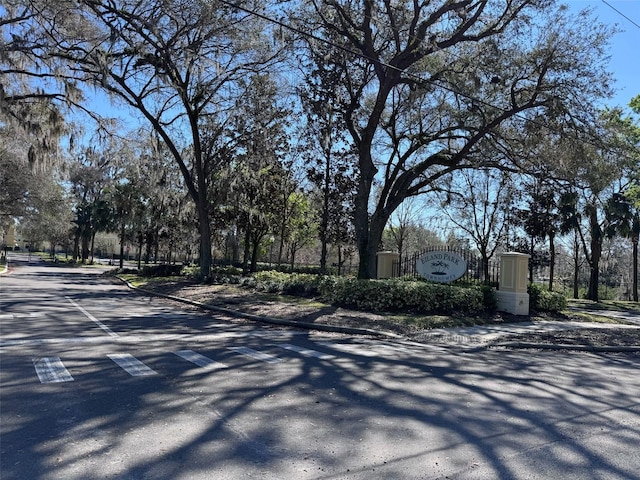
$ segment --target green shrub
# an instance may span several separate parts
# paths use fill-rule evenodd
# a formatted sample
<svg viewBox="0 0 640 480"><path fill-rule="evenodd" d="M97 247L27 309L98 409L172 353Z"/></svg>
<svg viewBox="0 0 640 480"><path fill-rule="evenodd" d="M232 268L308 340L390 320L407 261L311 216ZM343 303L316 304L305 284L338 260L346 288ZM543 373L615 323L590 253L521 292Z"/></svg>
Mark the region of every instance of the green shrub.
<svg viewBox="0 0 640 480"><path fill-rule="evenodd" d="M325 300L340 306L370 311L397 311L419 313L479 312L492 308L485 304L485 296L495 304L494 296L478 288L463 288L449 285L418 282L412 282L404 280L364 280L331 277L320 282L319 290Z"/></svg>
<svg viewBox="0 0 640 480"><path fill-rule="evenodd" d="M318 296L328 303L349 308L377 312L385 311L415 313L448 313L457 312L476 313L495 310L495 291L490 287L483 286L463 287L441 284L436 284L406 279L380 280L359 280L354 278L294 273L286 273L272 270L258 272L248 277L237 277L240 286L251 288L266 292L302 296Z"/></svg>
<svg viewBox="0 0 640 480"><path fill-rule="evenodd" d="M259 290L268 292L302 296L313 296L318 295L319 291L320 276L311 274L293 273L292 274L272 270L268 271L257 272L253 277L255 280L255 288Z"/></svg>
<svg viewBox="0 0 640 480"><path fill-rule="evenodd" d="M115 274L120 275L118 274L127 275L136 275L138 274L138 270L134 268L116 268L112 270L109 272Z"/></svg>
<svg viewBox="0 0 640 480"><path fill-rule="evenodd" d="M476 288L482 292L483 298L483 303L486 309L490 311L495 311L497 308L497 299L496 290L494 287L487 285L480 285L471 288Z"/></svg>
<svg viewBox="0 0 640 480"><path fill-rule="evenodd" d="M557 292L550 292L542 286L538 284L530 284L528 289L530 304L530 309L538 311L543 311L558 312L566 309L567 305L566 297L562 294Z"/></svg>
<svg viewBox="0 0 640 480"><path fill-rule="evenodd" d="M538 299L535 307L537 310L544 311L559 312L566 309L567 305L567 300L565 296L560 293L556 292L543 291Z"/></svg>
<svg viewBox="0 0 640 480"><path fill-rule="evenodd" d="M194 264L187 264L189 265L184 265L181 274L189 277L198 277L200 273L200 269L198 265Z"/></svg>
<svg viewBox="0 0 640 480"><path fill-rule="evenodd" d="M141 271L142 276L155 277L162 277L177 276L181 274L184 265L170 264L162 264L158 265L144 266Z"/></svg>
<svg viewBox="0 0 640 480"><path fill-rule="evenodd" d="M242 274L242 268L234 266L214 266L211 271L212 275L225 276L238 276Z"/></svg>

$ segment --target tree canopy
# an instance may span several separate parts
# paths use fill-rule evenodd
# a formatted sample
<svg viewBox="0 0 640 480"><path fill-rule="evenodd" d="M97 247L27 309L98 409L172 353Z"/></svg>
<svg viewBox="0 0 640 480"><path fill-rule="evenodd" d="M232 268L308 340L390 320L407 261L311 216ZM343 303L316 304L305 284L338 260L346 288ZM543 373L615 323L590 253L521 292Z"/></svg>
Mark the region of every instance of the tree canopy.
<svg viewBox="0 0 640 480"><path fill-rule="evenodd" d="M600 98L608 94L608 75L602 66L608 31L585 16L569 20L565 10L546 0L397 2L333 0L315 0L299 18L300 27L316 35L306 38L307 54L319 66L338 73L335 87L342 117L358 154L357 164L358 182L355 207L355 226L360 259L359 277L372 278L375 274L375 255L387 220L405 198L433 190L441 179L457 170L482 166L513 170L514 150L509 134L512 129L521 130L548 117L559 125L585 123L592 117L585 98ZM505 155L488 157L483 153L489 148ZM379 195L373 199L374 184L379 184Z"/></svg>

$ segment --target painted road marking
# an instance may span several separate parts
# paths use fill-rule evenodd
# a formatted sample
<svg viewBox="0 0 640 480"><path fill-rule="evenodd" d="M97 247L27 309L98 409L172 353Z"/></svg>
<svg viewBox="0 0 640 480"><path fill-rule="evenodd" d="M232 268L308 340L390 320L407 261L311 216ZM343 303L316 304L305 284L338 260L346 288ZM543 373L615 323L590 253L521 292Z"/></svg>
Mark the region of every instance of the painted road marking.
<svg viewBox="0 0 640 480"><path fill-rule="evenodd" d="M82 307L69 297L65 297L68 301L82 312L85 316L95 323L104 331L109 335L113 337L118 337L118 334L114 332L101 322L92 315Z"/></svg>
<svg viewBox="0 0 640 480"><path fill-rule="evenodd" d="M107 356L132 376L144 376L155 375L158 373L131 355L129 354L109 354Z"/></svg>
<svg viewBox="0 0 640 480"><path fill-rule="evenodd" d="M57 383L74 381L74 379L64 366L60 358L58 357L47 357L43 358L33 359L33 363L40 382L44 384L49 383Z"/></svg>
<svg viewBox="0 0 640 480"><path fill-rule="evenodd" d="M317 351L312 349L308 349L294 345L290 344L279 344L278 347L292 351L293 351L307 357L311 357L326 360L335 359L336 357L330 354L325 353Z"/></svg>
<svg viewBox="0 0 640 480"><path fill-rule="evenodd" d="M182 350L174 352L174 354L198 366L208 370L217 369L227 368L227 365L223 364L191 350Z"/></svg>
<svg viewBox="0 0 640 480"><path fill-rule="evenodd" d="M24 313L4 314L0 314L0 320L7 319L15 319L32 318L36 318L43 317L47 315L45 312L33 312L29 313Z"/></svg>
<svg viewBox="0 0 640 480"><path fill-rule="evenodd" d="M269 363L277 363L281 361L280 359L274 356L257 351L247 347L228 347L228 349L257 360Z"/></svg>

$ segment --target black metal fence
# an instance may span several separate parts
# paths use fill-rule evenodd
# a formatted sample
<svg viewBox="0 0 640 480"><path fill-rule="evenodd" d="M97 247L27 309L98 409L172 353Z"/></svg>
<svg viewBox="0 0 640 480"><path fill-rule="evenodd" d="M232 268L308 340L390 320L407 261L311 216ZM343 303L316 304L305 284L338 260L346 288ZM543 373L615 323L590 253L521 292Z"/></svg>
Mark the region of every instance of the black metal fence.
<svg viewBox="0 0 640 480"><path fill-rule="evenodd" d="M452 252L464 258L467 264L467 268L462 277L451 283L470 283L487 284L497 286L499 279L499 260L490 259L488 262L484 262L481 257L471 250L465 249L459 247L443 246L433 246L424 249L411 255L405 256L393 264L393 273L394 277L400 277L407 276L417 278L421 278L416 267L422 256L430 252L439 251Z"/></svg>

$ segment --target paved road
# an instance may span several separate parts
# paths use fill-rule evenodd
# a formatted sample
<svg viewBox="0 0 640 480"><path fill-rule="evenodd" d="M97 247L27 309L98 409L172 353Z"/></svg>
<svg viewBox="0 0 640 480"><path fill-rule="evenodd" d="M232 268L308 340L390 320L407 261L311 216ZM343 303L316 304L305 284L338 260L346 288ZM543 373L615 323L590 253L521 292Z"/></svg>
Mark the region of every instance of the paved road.
<svg viewBox="0 0 640 480"><path fill-rule="evenodd" d="M314 333L260 326L193 310L163 300L141 296L100 277L95 271L17 262L14 271L0 278L0 477L4 479L322 479L437 479L512 479L519 478L640 479L640 356L633 354L601 355L559 352L466 352L460 349Z"/></svg>

